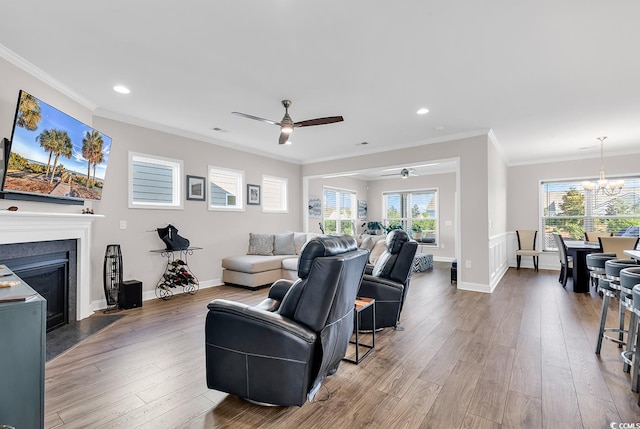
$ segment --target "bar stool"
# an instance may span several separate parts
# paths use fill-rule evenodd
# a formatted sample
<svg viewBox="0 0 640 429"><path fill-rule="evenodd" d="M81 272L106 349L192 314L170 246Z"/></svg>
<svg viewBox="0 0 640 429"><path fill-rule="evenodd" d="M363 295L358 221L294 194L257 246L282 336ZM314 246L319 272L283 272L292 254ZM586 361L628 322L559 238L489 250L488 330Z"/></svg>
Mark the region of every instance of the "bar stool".
<svg viewBox="0 0 640 429"><path fill-rule="evenodd" d="M633 371L632 369L631 386L632 391L637 392L640 390L639 382L640 364L640 334L636 329L636 343L633 352L632 363ZM640 284L636 284L632 289L633 303L633 311L636 316L636 321L640 320ZM637 324L637 328L640 327L640 324ZM623 355L623 359L628 356ZM640 397L638 403L640 406Z"/></svg>
<svg viewBox="0 0 640 429"><path fill-rule="evenodd" d="M590 276L593 284L597 289L599 279L606 279L605 266L606 261L609 260L616 259L617 257L615 253L591 253L586 256L586 263L587 267L590 272Z"/></svg>
<svg viewBox="0 0 640 429"><path fill-rule="evenodd" d="M635 344L635 338L637 334L637 317L634 311L633 288L640 283L640 266L636 266L631 268L625 268L620 271L620 299L624 309L630 312L630 319L626 349L621 355L624 365L623 371L629 372L632 361L633 352ZM636 386L632 385L632 390Z"/></svg>
<svg viewBox="0 0 640 429"><path fill-rule="evenodd" d="M605 267L606 279L599 279L599 287L603 292L603 302L597 343L595 353L600 354L603 338L617 343L619 348L625 344L624 340L624 334L628 334L628 331L624 329L624 319L625 317L623 301L620 299L619 306L618 328L606 328L605 326L610 298L620 296L620 280L619 276L622 269L637 266L634 260L611 259L605 262ZM613 338L605 333L612 332L618 333L618 338Z"/></svg>

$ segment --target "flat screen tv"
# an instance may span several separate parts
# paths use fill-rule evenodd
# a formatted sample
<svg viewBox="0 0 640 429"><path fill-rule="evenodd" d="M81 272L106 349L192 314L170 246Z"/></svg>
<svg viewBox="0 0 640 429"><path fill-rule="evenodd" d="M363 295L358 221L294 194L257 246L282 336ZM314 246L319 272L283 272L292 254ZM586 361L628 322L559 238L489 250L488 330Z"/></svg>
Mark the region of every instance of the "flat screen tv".
<svg viewBox="0 0 640 429"><path fill-rule="evenodd" d="M20 90L13 127L8 162L3 189L6 194L21 194L27 196L44 196L77 201L101 199L108 160L111 147L111 138L24 91Z"/></svg>

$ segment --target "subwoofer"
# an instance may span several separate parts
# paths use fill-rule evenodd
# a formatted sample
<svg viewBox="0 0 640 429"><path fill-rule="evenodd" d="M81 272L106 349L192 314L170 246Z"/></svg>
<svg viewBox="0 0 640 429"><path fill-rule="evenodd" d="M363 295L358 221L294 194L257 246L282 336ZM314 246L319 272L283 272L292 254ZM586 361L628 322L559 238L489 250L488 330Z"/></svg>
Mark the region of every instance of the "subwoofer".
<svg viewBox="0 0 640 429"><path fill-rule="evenodd" d="M122 283L119 291L119 295L118 304L120 308L125 309L137 308L142 306L142 282L135 280L127 280Z"/></svg>

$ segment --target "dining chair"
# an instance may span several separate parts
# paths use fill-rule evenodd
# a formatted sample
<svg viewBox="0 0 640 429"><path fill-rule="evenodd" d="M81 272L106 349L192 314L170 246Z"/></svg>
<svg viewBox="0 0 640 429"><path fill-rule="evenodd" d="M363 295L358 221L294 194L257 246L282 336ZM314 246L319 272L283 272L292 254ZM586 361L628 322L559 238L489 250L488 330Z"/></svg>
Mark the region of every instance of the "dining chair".
<svg viewBox="0 0 640 429"><path fill-rule="evenodd" d="M621 259L628 258L628 256L624 254L624 250L635 250L638 244L639 238L635 237L598 237L600 245L601 251L604 253L615 253L617 257Z"/></svg>
<svg viewBox="0 0 640 429"><path fill-rule="evenodd" d="M594 231L590 232L584 231L585 241L595 243L599 243L598 238L601 237L609 237L613 236L613 232L606 232Z"/></svg>
<svg viewBox="0 0 640 429"><path fill-rule="evenodd" d="M535 271L538 271L538 259L541 252L535 249L536 245L537 230L516 230L517 237L518 241L518 250L516 251L517 265L517 270L521 269L520 268L521 262L521 256L533 256L533 263Z"/></svg>
<svg viewBox="0 0 640 429"><path fill-rule="evenodd" d="M566 287L568 276L572 274L573 266L573 258L567 255L567 250L562 237L558 233L554 232L552 233L558 249L558 253L561 266L559 281L562 283L563 287Z"/></svg>

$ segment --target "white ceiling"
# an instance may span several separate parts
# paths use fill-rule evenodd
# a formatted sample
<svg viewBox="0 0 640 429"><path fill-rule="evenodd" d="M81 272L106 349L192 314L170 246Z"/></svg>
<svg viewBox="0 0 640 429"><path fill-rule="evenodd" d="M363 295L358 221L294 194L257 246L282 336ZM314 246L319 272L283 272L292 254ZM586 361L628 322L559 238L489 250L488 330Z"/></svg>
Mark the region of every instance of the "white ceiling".
<svg viewBox="0 0 640 429"><path fill-rule="evenodd" d="M640 3L636 0L594 0L532 1L485 0L464 2L411 0L398 2L364 0L315 2L302 0L191 1L178 3L166 0L55 1L34 0L17 2L3 1L0 40L5 57L23 59L42 70L66 92L101 115L218 143L240 146L246 150L301 163L367 153L485 133L491 130L509 165L550 160L599 157L598 136L607 135L605 154L640 153L640 24ZM276 126L231 115L232 110L278 121L283 117L282 98L294 101L289 111L294 121L337 115L345 117L343 123L295 129L292 146L277 145L279 130ZM130 87L130 95L116 94L111 88L117 83ZM415 111L426 106L431 112L420 117Z"/></svg>

